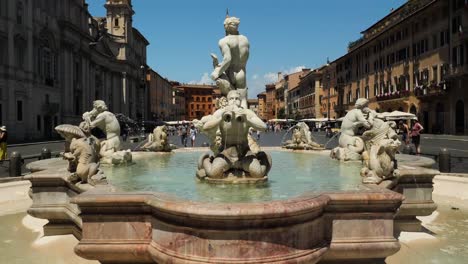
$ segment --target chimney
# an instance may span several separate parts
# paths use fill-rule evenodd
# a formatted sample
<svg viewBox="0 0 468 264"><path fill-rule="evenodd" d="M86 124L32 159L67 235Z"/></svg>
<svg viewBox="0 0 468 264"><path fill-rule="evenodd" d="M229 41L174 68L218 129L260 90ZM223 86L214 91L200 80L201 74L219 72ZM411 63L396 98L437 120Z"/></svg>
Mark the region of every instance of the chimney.
<svg viewBox="0 0 468 264"><path fill-rule="evenodd" d="M278 81L282 80L283 79L282 72L278 72L277 75L278 73L277 77L278 75Z"/></svg>

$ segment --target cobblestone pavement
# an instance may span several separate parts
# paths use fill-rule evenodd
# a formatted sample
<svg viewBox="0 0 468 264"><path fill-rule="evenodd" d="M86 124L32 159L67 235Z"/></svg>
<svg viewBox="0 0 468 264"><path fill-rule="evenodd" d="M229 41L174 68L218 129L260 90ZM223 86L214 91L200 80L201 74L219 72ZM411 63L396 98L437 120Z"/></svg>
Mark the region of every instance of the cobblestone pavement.
<svg viewBox="0 0 468 264"><path fill-rule="evenodd" d="M452 156L451 163L452 172L459 173L468 173L468 136L437 135L427 134L423 134L421 138L421 148L423 155L437 159L437 156L441 148L447 148L450 152ZM42 142L30 144L21 144L9 145L8 152L17 151L21 153L22 157L26 157L25 163L37 160L37 158L27 158L33 155L40 155L42 148L46 147L51 150L54 154L64 150L64 141L51 141L49 142ZM261 146L280 146L282 141L290 139L291 134L284 131L276 133L272 132L261 133L259 142ZM338 137L331 138L327 138L324 132L313 132L312 135L318 143L323 144L329 149L336 147L338 143ZM122 144L123 149L129 149L134 150L139 148L144 142L142 137L138 137L138 142L132 142L128 140ZM196 138L194 146L200 147L209 142L205 135L199 134ZM8 161L0 162L0 177L7 177L9 165ZM182 147L180 137L176 135L170 135L170 141L178 147ZM187 147L191 146L190 138L187 141ZM27 172L23 165L23 174Z"/></svg>

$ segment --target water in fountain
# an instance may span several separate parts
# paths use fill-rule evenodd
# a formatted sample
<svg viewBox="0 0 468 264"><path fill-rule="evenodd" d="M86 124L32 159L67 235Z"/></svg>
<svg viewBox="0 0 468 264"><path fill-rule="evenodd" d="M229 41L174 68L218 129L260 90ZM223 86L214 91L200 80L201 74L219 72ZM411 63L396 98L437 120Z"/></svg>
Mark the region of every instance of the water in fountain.
<svg viewBox="0 0 468 264"><path fill-rule="evenodd" d="M324 148L326 149L330 149L332 148L328 148L328 144L334 140L335 139L339 139L339 137L341 134L341 132L337 132L339 133L336 133L325 143Z"/></svg>
<svg viewBox="0 0 468 264"><path fill-rule="evenodd" d="M281 144L282 146L285 142L285 139L286 137L290 132L292 130L298 126L296 125L292 126L286 131L286 132L283 136L281 140ZM315 139L314 140L315 142Z"/></svg>

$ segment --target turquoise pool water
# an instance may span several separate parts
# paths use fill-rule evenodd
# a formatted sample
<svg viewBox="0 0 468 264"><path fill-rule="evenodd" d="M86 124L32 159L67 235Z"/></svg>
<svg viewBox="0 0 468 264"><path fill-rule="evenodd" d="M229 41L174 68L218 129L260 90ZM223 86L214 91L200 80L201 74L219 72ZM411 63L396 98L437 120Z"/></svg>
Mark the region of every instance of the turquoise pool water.
<svg viewBox="0 0 468 264"><path fill-rule="evenodd" d="M343 163L330 159L327 155L301 152L277 151L269 151L273 161L273 167L268 175L269 179L267 184L254 186L234 185L217 185L198 182L195 176L198 159L203 152L180 152L164 154L138 160L134 165L127 167L110 167L104 168L106 175L110 182L120 190L129 191L150 191L167 193L187 200L217 202L253 202L279 200L295 197L307 192L317 193L333 191L352 191L364 189L359 172L361 167L361 163Z"/></svg>

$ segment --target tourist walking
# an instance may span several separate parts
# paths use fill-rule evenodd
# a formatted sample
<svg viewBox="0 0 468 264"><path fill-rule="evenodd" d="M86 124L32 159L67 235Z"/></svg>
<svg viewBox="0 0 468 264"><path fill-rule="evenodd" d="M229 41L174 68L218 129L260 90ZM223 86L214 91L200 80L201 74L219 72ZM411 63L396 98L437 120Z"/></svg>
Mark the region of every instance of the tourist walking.
<svg viewBox="0 0 468 264"><path fill-rule="evenodd" d="M413 122L411 133L411 139L413 144L415 145L416 155L420 155L421 151L420 150L420 135L422 130L424 129L422 125L420 124L418 120L414 121Z"/></svg>
<svg viewBox="0 0 468 264"><path fill-rule="evenodd" d="M186 125L182 125L180 128L179 133L181 139L181 143L185 148L187 145L187 130L185 126Z"/></svg>
<svg viewBox="0 0 468 264"><path fill-rule="evenodd" d="M410 133L410 130L408 126L404 121L400 120L399 122L399 126L400 132L402 135L402 140L406 146L407 145L409 144Z"/></svg>
<svg viewBox="0 0 468 264"><path fill-rule="evenodd" d="M197 132L194 126L192 125L189 132L191 141L191 146L194 147L195 143L196 136Z"/></svg>
<svg viewBox="0 0 468 264"><path fill-rule="evenodd" d="M5 126L1 126L0 129L0 160L5 160L7 157L7 131Z"/></svg>

